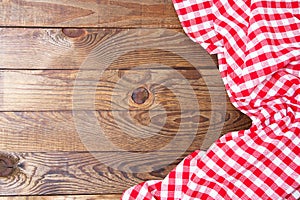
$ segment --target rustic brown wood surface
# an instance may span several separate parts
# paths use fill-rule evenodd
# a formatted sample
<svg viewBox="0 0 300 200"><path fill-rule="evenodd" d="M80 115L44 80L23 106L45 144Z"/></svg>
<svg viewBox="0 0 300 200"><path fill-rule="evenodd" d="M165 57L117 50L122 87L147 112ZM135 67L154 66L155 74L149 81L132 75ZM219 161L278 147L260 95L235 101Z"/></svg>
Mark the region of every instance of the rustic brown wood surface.
<svg viewBox="0 0 300 200"><path fill-rule="evenodd" d="M180 162L181 157L173 163L160 169L159 168L167 157L177 153L171 152L159 153L161 159L144 160L138 157L136 163L130 163L129 166L136 169L149 170L149 166L153 165L158 166L159 170L150 172L134 173L128 173L108 167L100 162L99 159L105 161L112 160L122 160L131 159L124 154L119 152L94 152L98 159L95 158L88 152L57 152L53 153L50 152L46 153L23 153L15 155L19 160L20 166L17 167L16 172L9 177L1 178L1 185L6 189L1 191L1 195L9 195L13 194L24 195L70 194L95 194L120 193L130 186L149 179L161 179L173 168ZM129 167L124 165L124 168Z"/></svg>
<svg viewBox="0 0 300 200"><path fill-rule="evenodd" d="M135 40L136 36L144 36L143 42L150 43L157 43L159 37L163 38L158 46L162 47L165 45L175 48L182 48L187 54L192 55L196 53L201 60L198 67L201 67L215 70L216 66L206 51L199 47L199 45L193 42L187 37L183 37L183 31L179 29L135 29L131 31L137 34L133 36L127 35L128 29L50 29L28 28L2 28L0 31L0 42L1 46L0 53L0 64L1 68L10 69L79 69L82 64L89 54L97 45L100 46L102 42L115 36L121 32L125 33L124 42L124 48L128 48L135 46L135 50L119 57L109 68L112 69L130 69L137 66L142 67L150 61L153 63L160 63L175 68L182 68L191 69L191 64L174 53L164 51L157 49L140 49ZM115 47L115 43L111 42L107 48L103 50L109 51L113 53L121 50ZM99 69L97 65L92 65L90 68ZM154 36L153 33L160 34ZM154 64L152 68L156 67Z"/></svg>
<svg viewBox="0 0 300 200"><path fill-rule="evenodd" d="M17 152L34 152L57 151L86 151L86 147L82 143L76 129L71 111L57 111L53 112L0 112L0 133L3 137L0 137L0 148L2 151ZM131 151L138 150L156 150L157 147L164 145L175 135L179 128L180 122L184 124L194 116L200 113L193 111L186 112L183 116L177 111L168 112L169 116L163 130L159 131L157 130L161 125L161 116L164 112L156 111L152 117L153 128L143 130L151 135L151 130L154 137L150 140L142 140L138 143L139 139L125 136L118 126L117 122L113 120L111 111L101 111L99 114L99 121L103 128L107 137L120 147ZM231 110L227 110L225 124L221 123L222 119L220 114L218 119L214 119L213 123L216 131L220 131L224 134L231 131L247 128L251 122L246 116L237 111ZM200 121L198 126L198 130L193 130L187 127L182 130L181 138L197 133L196 138L188 150L192 151L200 148L202 142L210 122L210 111L201 111L199 117ZM133 134L138 131L137 127L127 121L128 113L119 111L118 113L124 117L124 121L117 121L124 124L121 125L128 127L127 132ZM134 118L138 126L141 122L146 123L147 119L142 115L136 115ZM103 151L110 148L102 143L101 147ZM194 122L196 126L198 122Z"/></svg>
<svg viewBox="0 0 300 200"><path fill-rule="evenodd" d="M103 1L93 0L68 0L70 1L56 0L51 1L49 0L42 1L32 0L21 0L15 1L2 0L0 3L0 26L19 26L54 27L136 27L153 27L180 28L180 24L173 7L171 0L145 0L141 1L137 0L107 0Z"/></svg>
<svg viewBox="0 0 300 200"><path fill-rule="evenodd" d="M209 146L203 145L203 141L211 143L220 135L233 131L250 128L251 120L232 106L225 92L217 67L217 57L208 55L199 45L192 42L182 31L171 1L125 0L103 1L92 0L86 1L40 1L32 0L7 1L0 1L0 101L0 199L42 199L49 200L72 199L119 199L124 190L145 180L162 179L188 154L198 149L206 150ZM96 147L87 147L86 142L94 143L95 138L83 139L84 135L95 135L88 118L95 118L111 143L100 143ZM193 136L196 136L183 152L175 147L165 148L175 136L179 138L178 146L185 143ZM141 156L149 152L155 152L155 156L145 161ZM192 57L199 61L196 66L184 57ZM136 157L132 158L124 152L135 152ZM134 91L146 91L146 98L144 93L133 95ZM177 159L168 164L168 158L173 156ZM106 162L112 162L117 168L109 167ZM208 136L208 130L214 132L217 136ZM111 149L112 144L121 150ZM78 127L78 118L80 121L80 131Z"/></svg>
<svg viewBox="0 0 300 200"><path fill-rule="evenodd" d="M208 74L211 70L201 70L202 75L205 75L210 81L210 83L205 82L197 70L177 70L176 73L172 70L164 70L147 69L143 70L108 70L104 72L100 78L93 75L98 72L95 70L84 71L84 80L77 78L78 71L74 70L0 70L0 82L1 100L0 111L45 111L72 110L72 101L77 101L78 105L75 109L84 110L95 110L91 105L91 97L95 97L94 105L96 110L126 110L128 106L136 107L136 109L146 109L145 107L139 106L135 106L131 99L131 95L133 90L129 87L137 82L141 85L145 84L154 100L147 105L147 109L162 109L157 107L161 104L166 110L182 110L186 109L191 110L195 110L194 100L193 96L197 97L200 110L210 110L211 106L210 102L212 97L225 96L224 88L219 83L212 85L221 77ZM184 108L181 108L178 101L175 96L180 94L183 100L187 103ZM176 94L171 90L165 87L168 83L172 78L172 88L176 88ZM93 94L93 87L90 82L95 82L97 86L96 90ZM78 92L74 95L74 89L75 79L78 83L76 88ZM193 89L194 93L185 92L189 86ZM211 91L208 90L206 84L212 84ZM177 73L185 75L186 79L182 79ZM117 83L121 79L125 79L124 84ZM115 102L111 102L113 97L119 98ZM214 98L218 101L222 101L222 98ZM227 103L228 107L232 107Z"/></svg>

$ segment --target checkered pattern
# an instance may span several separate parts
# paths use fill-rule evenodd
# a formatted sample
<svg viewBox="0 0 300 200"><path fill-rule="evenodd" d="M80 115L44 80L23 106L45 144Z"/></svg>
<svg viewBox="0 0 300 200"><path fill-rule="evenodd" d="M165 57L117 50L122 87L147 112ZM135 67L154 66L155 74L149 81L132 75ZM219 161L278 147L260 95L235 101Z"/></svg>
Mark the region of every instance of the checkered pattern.
<svg viewBox="0 0 300 200"><path fill-rule="evenodd" d="M196 151L183 160L164 180L146 182L131 188L124 193L122 199L256 199L300 199L300 4L299 0L205 0L174 0L174 4L184 30L192 40L199 43L211 54L218 54L221 75L231 101L235 106L252 119L253 123L250 129L227 134L214 143L202 157L200 151Z"/></svg>

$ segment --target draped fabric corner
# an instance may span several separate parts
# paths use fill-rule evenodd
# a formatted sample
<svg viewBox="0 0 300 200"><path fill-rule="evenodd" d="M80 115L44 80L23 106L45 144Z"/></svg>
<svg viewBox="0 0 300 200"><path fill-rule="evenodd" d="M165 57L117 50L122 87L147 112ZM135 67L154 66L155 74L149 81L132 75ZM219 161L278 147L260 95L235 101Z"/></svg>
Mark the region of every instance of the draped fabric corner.
<svg viewBox="0 0 300 200"><path fill-rule="evenodd" d="M233 105L253 119L251 129L232 132L227 134L214 143L203 156L200 151L196 151L184 159L164 180L145 182L131 188L124 192L122 199L248 199L300 199L300 193L300 4L299 0L254 0L250 1L232 0L174 0L174 5L184 30L188 36L212 54L218 54L220 72L228 94Z"/></svg>

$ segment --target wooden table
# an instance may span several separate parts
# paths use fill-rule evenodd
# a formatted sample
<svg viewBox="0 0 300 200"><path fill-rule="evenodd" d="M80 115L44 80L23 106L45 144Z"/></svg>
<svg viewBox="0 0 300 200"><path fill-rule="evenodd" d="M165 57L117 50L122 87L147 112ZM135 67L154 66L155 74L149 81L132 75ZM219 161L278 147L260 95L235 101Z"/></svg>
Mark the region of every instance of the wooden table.
<svg viewBox="0 0 300 200"><path fill-rule="evenodd" d="M218 74L216 57L210 56L198 45L189 40L183 33L172 4L171 0L68 0L41 0L2 0L0 4L0 110L0 196L4 199L98 199L118 199L124 190L145 180L162 179L188 154L201 147L206 148L201 145L209 128L213 126L215 131L224 134L230 131L245 129L251 125L251 120L233 107L227 98L217 98L224 94L224 87ZM177 159L167 165L161 160L151 159L125 163L130 158L117 151L109 151L110 145L99 142L100 150L91 148L83 141L84 131L91 134L90 124L83 119L80 132L74 115L80 113L88 118L90 113L96 113L96 117L110 142L126 152L146 153L156 151L165 156L176 155ZM190 145L180 153L172 148L165 151L159 151L175 137L180 128L183 143L191 132L195 132L195 137ZM199 56L199 64L194 66L181 56L164 48L166 46L175 49L184 49L190 57ZM142 170L138 173L119 170L104 164L106 160L120 161L124 166ZM121 47L127 51L114 60L96 57L94 64L88 65L87 62L93 62L93 56L119 52ZM215 104L226 105L226 110L215 111L212 115L212 98ZM172 83L173 88L180 88L177 93L164 86L169 80L178 80ZM99 72L101 60L108 66L99 77L95 76ZM187 88L192 88L197 100L191 103L190 93L185 92ZM118 81L125 77L128 85L124 86ZM140 132L149 134L145 136L134 135ZM153 171L151 163L160 167ZM129 86L141 84L135 90ZM94 89L90 84L91 80L96 84ZM74 87L79 94L74 97ZM180 106L179 98L185 102ZM191 129L190 123L197 127ZM93 143L93 137L87 141ZM182 74L180 78L174 74ZM163 48L153 48L159 45ZM95 152L100 154L95 158ZM78 76L83 72L84 77Z"/></svg>

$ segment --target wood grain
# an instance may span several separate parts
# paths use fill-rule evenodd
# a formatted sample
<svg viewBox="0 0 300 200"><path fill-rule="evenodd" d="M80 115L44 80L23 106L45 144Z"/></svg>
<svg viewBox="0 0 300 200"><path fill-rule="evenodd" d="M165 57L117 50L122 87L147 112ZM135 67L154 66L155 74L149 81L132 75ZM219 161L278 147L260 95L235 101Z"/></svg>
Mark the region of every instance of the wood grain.
<svg viewBox="0 0 300 200"><path fill-rule="evenodd" d="M7 1L0 1L0 26L15 26L19 27L23 26L28 27L121 27L125 28L132 27L148 27L155 28L160 27L175 28L179 28L180 25L171 0L164 1L162 0L154 0L156 1L146 0L141 1L135 0L106 0L102 1L92 0L68 0L70 1L57 0L51 1L47 0L43 1L31 0L17 0Z"/></svg>
<svg viewBox="0 0 300 200"><path fill-rule="evenodd" d="M50 71L30 71L26 70L18 71L2 71L2 96L3 104L2 108L6 111L23 111L22 105L30 110L66 110L70 109L71 92L77 72L68 69L93 70L99 70L105 61L101 61L86 68L81 67L84 61L92 51L98 50L96 55L101 55L101 44L111 53L122 51L115 48L119 42L111 41L107 42L108 39L122 33L120 37L124 40L123 50L131 50L117 58L108 68L115 71L106 72L104 75L110 77L103 81L109 84L104 86L104 90L112 89L117 77L126 74L130 76L135 76L131 83L138 81L135 77L144 78L148 78L147 76L155 75L161 78L161 80L154 79L163 83L170 78L174 78L176 74L169 69L181 69L180 72L184 77L193 81L202 80L200 76L207 76L206 83L217 87L211 88L221 91L222 84L217 69L209 66L215 66L215 64L205 51L196 44L190 41L186 36L175 31L159 30L147 30L139 29L128 32L116 29L112 30L90 30L86 31L81 29L68 30L48 29L21 29L21 31L16 31L19 29L2 29L3 34L0 36L3 47L0 51L0 66L3 69L46 69ZM200 59L197 68L201 69L200 74L194 70L196 68L180 56L173 52L155 49L142 49L142 43L150 45L155 43L157 47L169 46L174 49L181 49L185 54ZM102 93L99 110L110 105L110 94L106 94ZM169 97L173 95L163 87L157 89L156 94L163 94ZM204 87L198 88L202 98L206 99L208 93ZM94 77L94 71L89 71L86 76L87 82L99 77ZM151 69L164 69L168 69L169 73L160 76L161 71L151 71ZM166 99L165 104L174 105L178 102ZM135 36L141 37L140 46L136 43ZM82 80L84 89L88 90L86 83ZM177 84L186 87L180 79ZM189 96L184 96L186 100L190 99ZM83 102L83 106L79 106L81 110L86 102ZM143 69L144 71L136 72L134 71ZM109 78L113 79L110 85ZM120 103L125 106L127 102ZM220 95L217 91L213 93ZM135 45L134 49L129 48ZM43 98L38 97L39 93ZM83 96L88 94L78 94ZM125 69L129 71L120 71ZM197 87L197 84L192 87ZM7 85L9 89L5 88Z"/></svg>
<svg viewBox="0 0 300 200"><path fill-rule="evenodd" d="M135 160L135 162L125 162L134 158L128 157L124 154L119 152L93 152L97 159L87 152L48 152L46 153L27 153L13 154L20 159L18 172L12 176L4 178L0 178L0 186L6 190L1 190L1 196L10 195L62 195L66 194L70 195L74 194L112 194L121 193L129 187L139 183L150 179L155 180L161 179L180 162L184 155L180 157L172 163L165 165L165 159L177 153L175 152L159 153L159 160L155 156L151 159L146 160L142 158L142 153ZM107 166L101 163L112 160L120 163L119 170ZM129 166L133 172L127 171ZM157 169L156 171L152 171L152 168ZM147 170L153 172L144 172ZM120 171L121 168L125 171Z"/></svg>
<svg viewBox="0 0 300 200"><path fill-rule="evenodd" d="M198 110L194 102L198 101L200 110L211 110L212 99L214 97L215 107L221 107L223 103L232 108L229 102L223 102L226 98L226 94L220 80L219 74L210 70L202 70L200 75L197 70L150 70L106 70L99 78L97 70L80 71L80 77L77 70L0 70L0 96L1 100L0 111L47 111L70 110L128 110L129 108L146 110L148 109L159 110L163 109L170 110ZM142 105L135 105L132 101L131 97L133 90L140 86L145 86L150 91L151 99L146 103ZM204 73L207 81L206 83L202 77ZM208 89L207 85L211 86Z"/></svg>
<svg viewBox="0 0 300 200"><path fill-rule="evenodd" d="M204 68L216 69L216 63L214 63L206 51L202 49L199 45L191 41L181 30L150 29L136 29L132 30L116 29L46 29L14 28L0 28L0 42L1 46L0 53L0 68L11 69L79 69L92 50L98 47L104 46L105 41L109 40L113 37L117 37L122 36L122 41L124 41L122 48L118 45L119 41L109 41L109 44L102 51L102 53L109 52L113 53L127 48L135 47L134 49L119 57L110 67L110 69L126 69L151 63L160 63L173 68L191 68L191 64L178 55L171 52L163 51L158 48L154 49L150 48L146 49L141 48L146 45L154 44L158 47L168 46L175 49L180 49L188 55L193 56L199 59L198 66ZM136 40L141 40L144 44L137 45ZM99 69L100 68L96 65L89 68ZM156 64L150 67L156 67Z"/></svg>
<svg viewBox="0 0 300 200"><path fill-rule="evenodd" d="M197 135L188 150L193 151L200 148L206 133L209 125L210 125L217 135L219 130L223 134L231 131L249 128L251 121L249 118L238 111L227 111L224 126L222 123L222 113L218 114L218 118L210 119L211 114L210 111L200 111L200 113L195 111L187 112L183 114L177 111L172 111L166 113L160 111L152 112L151 119L151 126L147 125L149 118L147 111L137 112L133 111L130 113L118 111L116 114L124 118L116 120L113 116L112 111L101 111L97 116L100 125L111 142L121 149L129 151L137 151L156 150L165 145L177 134L180 124L183 128L180 137L184 140L185 137L195 134ZM87 151L76 129L75 122L71 111L60 111L56 112L0 112L0 151L19 152L37 152L60 151ZM96 150L107 151L111 149L109 145L99 141L99 147L91 150ZM90 130L88 122L82 125L87 134L92 134L94 130ZM138 135L143 133L153 137L142 139ZM85 117L90 113L82 110L82 116ZM166 123L162 122L164 117L166 117ZM196 125L198 129L193 129ZM133 120L132 124L129 120Z"/></svg>

